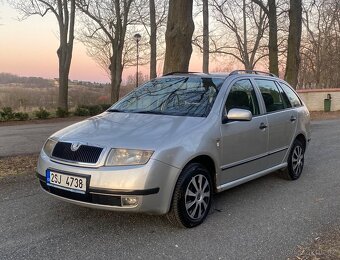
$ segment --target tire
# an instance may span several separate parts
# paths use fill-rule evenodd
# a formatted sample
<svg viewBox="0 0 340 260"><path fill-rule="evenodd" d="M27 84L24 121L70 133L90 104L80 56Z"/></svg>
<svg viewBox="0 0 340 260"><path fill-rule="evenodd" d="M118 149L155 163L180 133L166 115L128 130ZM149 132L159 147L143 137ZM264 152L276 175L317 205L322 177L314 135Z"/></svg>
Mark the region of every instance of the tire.
<svg viewBox="0 0 340 260"><path fill-rule="evenodd" d="M304 164L304 160L305 148L301 141L300 141L296 139L293 144L288 158L288 164L287 168L283 171L283 175L286 179L291 180L296 180L300 177L303 170Z"/></svg>
<svg viewBox="0 0 340 260"><path fill-rule="evenodd" d="M212 184L211 177L208 170L202 165L198 163L191 163L184 168L177 181L174 191L170 210L167 216L168 219L173 225L186 228L191 228L201 224L204 221L208 214L211 206L213 193L212 190Z"/></svg>

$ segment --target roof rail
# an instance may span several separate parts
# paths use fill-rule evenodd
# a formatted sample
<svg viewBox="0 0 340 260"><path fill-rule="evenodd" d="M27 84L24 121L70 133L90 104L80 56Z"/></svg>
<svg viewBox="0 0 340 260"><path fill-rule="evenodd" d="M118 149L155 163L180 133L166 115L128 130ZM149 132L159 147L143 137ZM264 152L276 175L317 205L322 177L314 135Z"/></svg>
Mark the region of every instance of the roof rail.
<svg viewBox="0 0 340 260"><path fill-rule="evenodd" d="M188 72L174 71L175 72L170 72L162 75L165 76L166 76L178 74L190 74L201 73L199 72Z"/></svg>
<svg viewBox="0 0 340 260"><path fill-rule="evenodd" d="M246 74L251 74L266 75L274 77L276 77L278 76L272 73L266 72L255 70L235 70L233 71L228 75L243 74L241 73Z"/></svg>

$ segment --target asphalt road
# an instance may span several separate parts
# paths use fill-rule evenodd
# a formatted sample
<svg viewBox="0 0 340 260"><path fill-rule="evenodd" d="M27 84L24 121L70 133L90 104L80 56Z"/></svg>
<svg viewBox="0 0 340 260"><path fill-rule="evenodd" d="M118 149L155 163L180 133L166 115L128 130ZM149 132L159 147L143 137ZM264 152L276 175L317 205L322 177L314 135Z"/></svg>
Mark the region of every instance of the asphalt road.
<svg viewBox="0 0 340 260"><path fill-rule="evenodd" d="M66 121L64 122L47 123L39 124L13 125L11 126L0 126L0 157L5 156L24 154L34 153L38 153L42 147L47 138L53 133L78 121Z"/></svg>
<svg viewBox="0 0 340 260"><path fill-rule="evenodd" d="M285 259L293 254L298 245L306 244L323 232L335 226L340 226L340 119L331 121L317 121L312 124L313 135L311 144L306 155L306 164L302 177L295 182L283 180L275 173L232 189L216 196L213 210L205 223L193 229L180 229L172 227L164 217L155 216L126 214L89 209L62 202L41 191L37 181L33 175L0 180L0 259L7 259L215 259Z"/></svg>

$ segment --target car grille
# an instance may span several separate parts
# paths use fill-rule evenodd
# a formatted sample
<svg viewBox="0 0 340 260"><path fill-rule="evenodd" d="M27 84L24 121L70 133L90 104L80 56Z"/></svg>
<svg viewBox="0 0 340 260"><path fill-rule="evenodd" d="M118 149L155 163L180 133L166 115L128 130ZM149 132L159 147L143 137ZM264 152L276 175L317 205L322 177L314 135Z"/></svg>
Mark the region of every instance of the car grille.
<svg viewBox="0 0 340 260"><path fill-rule="evenodd" d="M66 142L58 142L55 147L52 154L52 157L59 159L76 162L87 163L96 164L103 149L104 148L94 146L82 145L75 151L71 151L71 145L73 144Z"/></svg>

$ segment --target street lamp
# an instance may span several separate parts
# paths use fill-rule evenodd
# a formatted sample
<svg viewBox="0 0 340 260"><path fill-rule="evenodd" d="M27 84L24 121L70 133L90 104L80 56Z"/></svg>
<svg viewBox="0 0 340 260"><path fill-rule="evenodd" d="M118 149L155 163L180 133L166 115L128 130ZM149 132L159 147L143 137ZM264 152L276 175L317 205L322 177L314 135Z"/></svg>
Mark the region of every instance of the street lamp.
<svg viewBox="0 0 340 260"><path fill-rule="evenodd" d="M141 39L141 35L138 33L137 32L134 36L135 41L136 39L137 49L137 64L136 79L136 89L138 86L138 67L139 63L138 65L139 61L139 42Z"/></svg>

